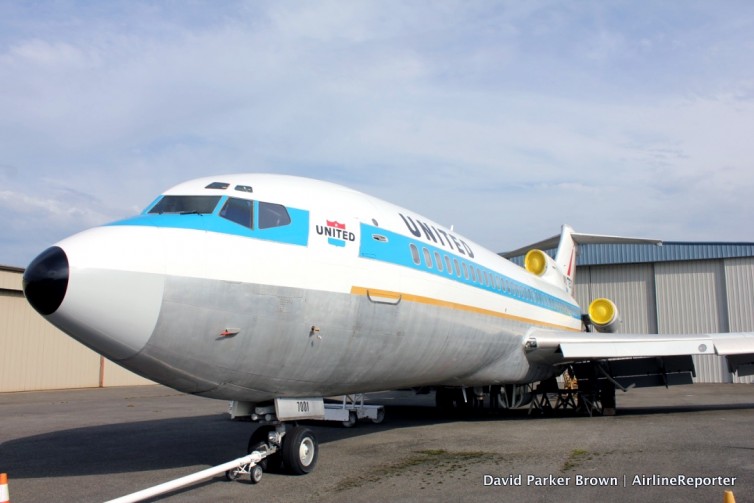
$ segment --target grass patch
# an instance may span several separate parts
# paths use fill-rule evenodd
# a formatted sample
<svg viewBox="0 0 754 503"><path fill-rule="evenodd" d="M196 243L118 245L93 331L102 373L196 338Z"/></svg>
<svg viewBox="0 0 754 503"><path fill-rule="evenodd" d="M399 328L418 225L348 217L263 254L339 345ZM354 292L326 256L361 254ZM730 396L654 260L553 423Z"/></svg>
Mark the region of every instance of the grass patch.
<svg viewBox="0 0 754 503"><path fill-rule="evenodd" d="M489 462L497 462L500 457L494 453L479 451L461 451L455 452L442 449L415 451L408 457L375 469L368 473L345 478L336 485L335 491L339 492L359 487L371 483L375 483L387 479L404 475L413 475L420 472L426 475L443 474L459 471L464 472L468 470L468 465Z"/></svg>
<svg viewBox="0 0 754 503"><path fill-rule="evenodd" d="M560 472L565 472L576 468L581 465L584 461L591 460L592 456L588 451L581 449L573 449L566 460L561 468Z"/></svg>

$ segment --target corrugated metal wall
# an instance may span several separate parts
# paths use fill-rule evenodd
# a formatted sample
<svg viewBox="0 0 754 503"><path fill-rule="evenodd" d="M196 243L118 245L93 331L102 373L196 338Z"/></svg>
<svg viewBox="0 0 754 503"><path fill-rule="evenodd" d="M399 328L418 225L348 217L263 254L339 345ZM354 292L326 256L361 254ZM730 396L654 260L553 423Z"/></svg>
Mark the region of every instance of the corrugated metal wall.
<svg viewBox="0 0 754 503"><path fill-rule="evenodd" d="M672 262L655 264L655 276L659 333L691 333L728 332L726 292L722 260L709 261ZM724 358L715 356L693 356L697 375L694 382L731 382L731 378Z"/></svg>
<svg viewBox="0 0 754 503"><path fill-rule="evenodd" d="M604 297L610 299L618 306L623 322L621 326L621 331L627 333L653 333L657 332L655 301L654 276L651 264L631 264L618 267L612 266L595 266L579 269L577 275L576 298L584 310L595 298Z"/></svg>
<svg viewBox="0 0 754 503"><path fill-rule="evenodd" d="M626 333L690 333L754 331L754 257L708 260L695 260L646 264L622 264L581 267L577 270L575 295L584 310L590 301L598 297L606 297L615 301L619 308L623 322L620 331ZM728 372L725 358L713 356L694 356L697 373L696 382L725 382L754 383L754 376L740 378Z"/></svg>
<svg viewBox="0 0 754 503"><path fill-rule="evenodd" d="M7 293L18 292L22 292L21 288L22 274L23 270L15 268L0 268L0 291L7 291Z"/></svg>
<svg viewBox="0 0 754 503"><path fill-rule="evenodd" d="M97 354L61 333L36 313L27 308L26 300L20 295L9 295L4 292L0 295L0 310L3 314L0 323L0 392L89 387L96 387L99 383L100 358Z"/></svg>
<svg viewBox="0 0 754 503"><path fill-rule="evenodd" d="M0 270L0 392L95 387L100 385L102 363L102 376L105 386L148 384L152 382L125 370L107 360L102 361L100 356L52 326L30 307L23 296L21 286L22 270L6 268Z"/></svg>
<svg viewBox="0 0 754 503"><path fill-rule="evenodd" d="M754 331L754 258L738 258L734 259L725 259L724 264L726 289L728 297L727 307L729 328L731 332ZM741 383L754 383L754 376L739 377L734 374L732 382Z"/></svg>

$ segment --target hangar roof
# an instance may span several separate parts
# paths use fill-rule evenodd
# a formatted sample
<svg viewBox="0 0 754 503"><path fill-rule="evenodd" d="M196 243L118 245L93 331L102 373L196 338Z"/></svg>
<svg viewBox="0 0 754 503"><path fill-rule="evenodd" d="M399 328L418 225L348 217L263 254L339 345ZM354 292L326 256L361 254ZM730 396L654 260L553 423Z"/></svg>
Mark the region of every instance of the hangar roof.
<svg viewBox="0 0 754 503"><path fill-rule="evenodd" d="M754 243L708 242L663 242L663 245L645 244L585 244L579 245L579 253L577 257L577 266L607 265L638 263L702 260L747 257L754 257ZM522 266L524 255L509 259L515 263ZM552 256L556 253L554 248L545 251Z"/></svg>

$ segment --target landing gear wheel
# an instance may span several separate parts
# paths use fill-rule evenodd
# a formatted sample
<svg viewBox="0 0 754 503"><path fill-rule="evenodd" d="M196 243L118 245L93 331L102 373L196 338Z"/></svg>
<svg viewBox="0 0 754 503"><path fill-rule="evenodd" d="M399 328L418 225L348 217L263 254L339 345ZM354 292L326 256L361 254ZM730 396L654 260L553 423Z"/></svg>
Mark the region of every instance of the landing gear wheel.
<svg viewBox="0 0 754 503"><path fill-rule="evenodd" d="M343 427L348 428L350 428L356 425L358 418L356 412L352 411L350 411L348 420L342 422Z"/></svg>
<svg viewBox="0 0 754 503"><path fill-rule="evenodd" d="M288 431L283 440L282 455L284 464L293 475L302 475L310 473L315 467L318 459L318 443L312 431L305 427L297 426Z"/></svg>
<svg viewBox="0 0 754 503"><path fill-rule="evenodd" d="M225 472L225 476L228 481L235 481L239 479L240 478L240 474L238 469L236 468L237 469L232 469Z"/></svg>
<svg viewBox="0 0 754 503"><path fill-rule="evenodd" d="M384 408L380 408L377 412L377 416L371 419L374 424L379 424L383 422L385 417L385 412Z"/></svg>
<svg viewBox="0 0 754 503"><path fill-rule="evenodd" d="M252 484L256 484L260 482L262 478L263 474L263 469L261 465L258 464L251 468L250 475L250 480Z"/></svg>

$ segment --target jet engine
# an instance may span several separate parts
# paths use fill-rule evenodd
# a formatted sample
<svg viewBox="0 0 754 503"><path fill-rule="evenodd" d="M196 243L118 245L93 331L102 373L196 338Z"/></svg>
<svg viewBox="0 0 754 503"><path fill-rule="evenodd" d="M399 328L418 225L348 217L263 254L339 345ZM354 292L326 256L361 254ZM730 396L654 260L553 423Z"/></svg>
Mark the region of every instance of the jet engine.
<svg viewBox="0 0 754 503"><path fill-rule="evenodd" d="M617 306L611 300L604 298L598 298L591 302L588 309L588 315L593 326L597 332L606 333L613 333L618 329L621 322Z"/></svg>
<svg viewBox="0 0 754 503"><path fill-rule="evenodd" d="M524 261L524 266L527 271L537 276L551 284L560 288L564 288L566 284L566 279L554 260L546 253L537 249L532 249L526 255Z"/></svg>

